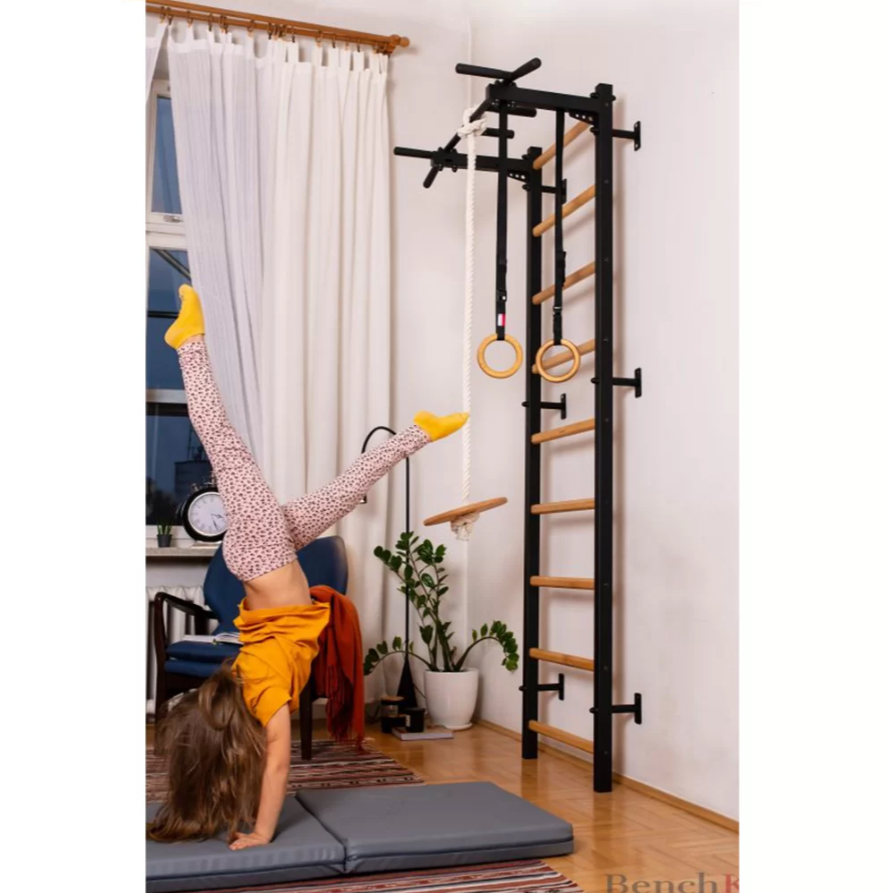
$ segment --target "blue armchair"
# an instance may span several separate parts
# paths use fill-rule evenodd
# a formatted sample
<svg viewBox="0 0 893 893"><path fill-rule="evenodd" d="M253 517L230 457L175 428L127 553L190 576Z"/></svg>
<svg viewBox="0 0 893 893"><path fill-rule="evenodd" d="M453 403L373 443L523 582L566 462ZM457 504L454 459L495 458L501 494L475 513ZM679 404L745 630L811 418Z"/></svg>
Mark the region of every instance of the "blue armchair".
<svg viewBox="0 0 893 893"><path fill-rule="evenodd" d="M156 720L161 717L164 704L175 695L198 687L226 660L238 655L239 645L182 641L168 644L165 628L165 609L168 605L195 618L196 633L207 633L210 620L218 620L216 632L235 631L234 621L238 615L238 607L245 594L243 584L227 569L221 550L217 550L211 561L204 582L203 590L207 608L163 592L156 594L153 608L155 653L157 670L155 704ZM338 535L315 540L299 552L297 556L311 586L327 585L341 593L346 592L348 579L346 551L343 540ZM302 758L310 760L312 739L312 703L315 698L312 679L300 696L299 716Z"/></svg>

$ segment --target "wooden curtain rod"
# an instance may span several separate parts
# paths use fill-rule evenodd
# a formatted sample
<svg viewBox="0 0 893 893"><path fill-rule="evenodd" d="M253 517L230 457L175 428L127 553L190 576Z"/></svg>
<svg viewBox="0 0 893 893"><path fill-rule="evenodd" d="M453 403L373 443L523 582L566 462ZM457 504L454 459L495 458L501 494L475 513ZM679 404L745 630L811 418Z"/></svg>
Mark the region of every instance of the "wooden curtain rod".
<svg viewBox="0 0 893 893"><path fill-rule="evenodd" d="M225 32L230 27L245 27L250 32L255 29L268 31L271 36L292 35L314 37L319 42L326 40L368 45L389 56L398 47L409 47L409 38L394 34L387 36L284 19L189 3L146 2L147 12L156 13L164 19L180 18L191 22L196 21L207 22L210 27L217 23Z"/></svg>

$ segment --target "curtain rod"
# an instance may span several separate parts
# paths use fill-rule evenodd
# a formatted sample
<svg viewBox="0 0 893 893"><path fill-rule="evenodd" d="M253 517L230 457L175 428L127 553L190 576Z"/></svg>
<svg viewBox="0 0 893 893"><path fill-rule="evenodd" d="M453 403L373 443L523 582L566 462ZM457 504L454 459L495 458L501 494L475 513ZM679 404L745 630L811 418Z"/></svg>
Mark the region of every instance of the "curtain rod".
<svg viewBox="0 0 893 893"><path fill-rule="evenodd" d="M250 33L255 29L268 31L271 36L295 35L313 37L319 42L329 40L368 45L389 56L398 47L409 47L409 38L394 34L389 36L369 33L284 19L189 3L146 2L147 12L156 13L164 19L182 18L190 22L196 21L207 22L211 26L216 23L225 31L230 27L245 27Z"/></svg>

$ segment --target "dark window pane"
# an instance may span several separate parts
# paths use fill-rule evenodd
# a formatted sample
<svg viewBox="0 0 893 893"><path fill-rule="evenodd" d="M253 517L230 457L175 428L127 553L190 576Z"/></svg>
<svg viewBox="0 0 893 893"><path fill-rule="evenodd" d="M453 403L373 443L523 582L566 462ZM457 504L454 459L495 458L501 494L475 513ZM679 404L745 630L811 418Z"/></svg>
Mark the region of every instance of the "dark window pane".
<svg viewBox="0 0 893 893"><path fill-rule="evenodd" d="M146 359L147 363L147 388L183 389L183 385L176 354L163 340L164 334L178 312L179 304L177 295L180 285L189 281L182 271L188 268L188 257L186 251L166 249L151 249L149 255L148 304Z"/></svg>
<svg viewBox="0 0 893 893"><path fill-rule="evenodd" d="M191 281L184 272L189 270L188 253L184 250L151 248L149 259L149 291L148 310L175 313L179 311L178 290L181 285Z"/></svg>
<svg viewBox="0 0 893 893"><path fill-rule="evenodd" d="M177 522L176 511L195 486L206 483L211 475L211 466L198 438L185 414L167 414L185 412L185 407L156 404L147 406L147 435L146 510L146 524L152 525L164 521Z"/></svg>
<svg viewBox="0 0 893 893"><path fill-rule="evenodd" d="M171 102L169 97L158 96L156 104L156 124L154 166L151 211L156 212L181 215L182 213L177 172Z"/></svg>

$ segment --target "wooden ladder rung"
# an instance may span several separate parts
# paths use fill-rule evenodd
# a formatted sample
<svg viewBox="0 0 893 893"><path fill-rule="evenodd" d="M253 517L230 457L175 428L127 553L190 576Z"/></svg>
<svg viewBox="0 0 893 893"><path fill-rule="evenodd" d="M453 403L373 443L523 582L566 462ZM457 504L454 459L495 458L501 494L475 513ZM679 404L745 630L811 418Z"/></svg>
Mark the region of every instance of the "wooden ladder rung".
<svg viewBox="0 0 893 893"><path fill-rule="evenodd" d="M537 504L531 506L531 513L538 515L591 510L595 508L595 501L592 497L587 499L578 499Z"/></svg>
<svg viewBox="0 0 893 893"><path fill-rule="evenodd" d="M548 651L532 647L529 651L529 656L534 659L587 671L594 672L595 666L595 660L562 653Z"/></svg>
<svg viewBox="0 0 893 893"><path fill-rule="evenodd" d="M532 444L538 444L595 430L595 419L592 418L562 426L532 435L531 440Z"/></svg>
<svg viewBox="0 0 893 893"><path fill-rule="evenodd" d="M573 356L570 350L564 350L546 358L542 364L545 369L549 369L563 364L572 360ZM582 356L595 352L595 340L593 339L579 344L577 348L580 355ZM532 367L532 372L539 373L535 363Z"/></svg>
<svg viewBox="0 0 893 893"><path fill-rule="evenodd" d="M547 576L531 576L530 581L531 585L535 587L548 588L557 588L587 590L595 590L594 578L559 577Z"/></svg>
<svg viewBox="0 0 893 893"><path fill-rule="evenodd" d="M564 282L563 288L567 289L576 284L594 275L596 266L594 261L568 275ZM539 292L532 297L532 301L534 305L539 305L552 298L555 293L555 286L554 284Z"/></svg>
<svg viewBox="0 0 893 893"><path fill-rule="evenodd" d="M592 126L589 122L581 121L564 134L563 145L566 147L584 132ZM540 169L555 157L557 145L557 142L547 149L539 156L535 159L532 166L536 170Z"/></svg>
<svg viewBox="0 0 893 893"><path fill-rule="evenodd" d="M586 752L590 754L594 754L594 746L593 742L557 728L539 722L535 720L531 720L528 724L530 730L544 736L561 742Z"/></svg>
<svg viewBox="0 0 893 893"><path fill-rule="evenodd" d="M561 211L561 217L565 218L576 211L594 198L596 194L596 188L594 184L563 205ZM551 215L533 228L533 236L538 237L556 225L556 214Z"/></svg>

